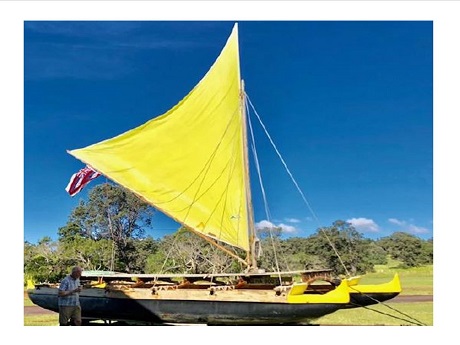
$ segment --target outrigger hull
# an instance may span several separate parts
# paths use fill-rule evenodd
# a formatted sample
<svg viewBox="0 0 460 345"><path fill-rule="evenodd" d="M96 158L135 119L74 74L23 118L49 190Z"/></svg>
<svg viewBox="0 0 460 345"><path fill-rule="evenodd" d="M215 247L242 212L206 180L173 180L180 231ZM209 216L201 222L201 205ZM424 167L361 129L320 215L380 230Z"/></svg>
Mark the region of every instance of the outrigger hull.
<svg viewBox="0 0 460 345"><path fill-rule="evenodd" d="M354 308L363 307L376 304L390 300L394 298L400 294L402 290L399 275L395 274L392 280L388 282L380 284L360 284L360 277L355 277L346 279L350 296L350 302L343 307L345 308ZM321 284L319 285L312 285L309 287L310 291L319 291L323 292L330 291L334 286L330 284Z"/></svg>
<svg viewBox="0 0 460 345"><path fill-rule="evenodd" d="M375 292L373 293L368 293L364 294L360 293L350 293L350 303L345 308L355 308L367 306L376 304L384 302L392 299L398 296L400 292L388 293Z"/></svg>
<svg viewBox="0 0 460 345"><path fill-rule="evenodd" d="M399 275L395 274L392 280L386 283L380 284L359 284L359 279L355 280L351 279L348 281L350 296L350 303L346 306L349 308L361 307L375 304L387 301L399 295L402 290Z"/></svg>

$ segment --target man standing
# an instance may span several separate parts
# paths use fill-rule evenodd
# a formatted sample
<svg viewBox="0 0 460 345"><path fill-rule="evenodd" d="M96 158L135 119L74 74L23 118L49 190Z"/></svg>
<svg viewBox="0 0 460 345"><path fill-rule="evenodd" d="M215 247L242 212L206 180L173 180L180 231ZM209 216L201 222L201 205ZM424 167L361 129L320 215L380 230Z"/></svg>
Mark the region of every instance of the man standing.
<svg viewBox="0 0 460 345"><path fill-rule="evenodd" d="M61 282L58 291L59 317L59 325L64 326L68 325L68 321L72 320L75 326L81 326L82 322L81 315L81 309L79 299L79 292L81 292L80 279L82 273L82 269L78 266L74 266L72 270L71 274L67 275Z"/></svg>

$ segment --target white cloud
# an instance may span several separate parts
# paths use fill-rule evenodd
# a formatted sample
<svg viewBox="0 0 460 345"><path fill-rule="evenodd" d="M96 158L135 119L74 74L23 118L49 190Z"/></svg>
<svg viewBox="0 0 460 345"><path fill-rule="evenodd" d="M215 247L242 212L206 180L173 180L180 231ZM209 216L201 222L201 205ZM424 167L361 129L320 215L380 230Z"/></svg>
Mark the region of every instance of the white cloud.
<svg viewBox="0 0 460 345"><path fill-rule="evenodd" d="M401 231L407 232L413 234L425 234L430 232L430 230L426 228L420 227L410 223L404 220L400 220L393 218L389 218L388 221L393 224L397 225L401 227Z"/></svg>
<svg viewBox="0 0 460 345"><path fill-rule="evenodd" d="M299 219L293 218L285 218L285 221L289 223L300 223L301 221Z"/></svg>
<svg viewBox="0 0 460 345"><path fill-rule="evenodd" d="M294 226L286 225L282 223L277 226L281 228L283 233L294 233L296 232L296 228Z"/></svg>
<svg viewBox="0 0 460 345"><path fill-rule="evenodd" d="M256 229L260 229L268 227L272 227L274 226L273 223L270 222L266 220L262 220L262 221L255 223L255 227Z"/></svg>
<svg viewBox="0 0 460 345"><path fill-rule="evenodd" d="M409 224L408 228L408 232L412 233L413 234L422 234L429 233L429 230L425 228L414 225L413 224Z"/></svg>
<svg viewBox="0 0 460 345"><path fill-rule="evenodd" d="M297 230L294 226L288 225L281 223L277 225L273 224L273 223L266 220L262 220L262 221L255 223L255 228L258 229L268 228L277 227L281 228L281 231L284 233L295 233Z"/></svg>
<svg viewBox="0 0 460 345"><path fill-rule="evenodd" d="M397 219L393 218L389 218L388 221L393 224L395 224L401 226L405 225L406 223L405 221L401 221Z"/></svg>
<svg viewBox="0 0 460 345"><path fill-rule="evenodd" d="M353 218L348 220L347 221L347 222L352 224L355 228L357 230L361 232L379 232L379 227L372 219L362 218Z"/></svg>

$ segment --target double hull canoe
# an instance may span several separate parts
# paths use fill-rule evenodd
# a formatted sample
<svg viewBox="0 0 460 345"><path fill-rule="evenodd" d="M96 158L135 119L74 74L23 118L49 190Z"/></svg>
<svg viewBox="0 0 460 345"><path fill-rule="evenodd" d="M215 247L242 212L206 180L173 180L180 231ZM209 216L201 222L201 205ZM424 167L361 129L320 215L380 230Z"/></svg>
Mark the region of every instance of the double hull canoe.
<svg viewBox="0 0 460 345"><path fill-rule="evenodd" d="M311 277L323 272L298 272L302 278L299 283L292 283L289 275L285 276L281 273L250 274L245 276L224 274L211 276L195 275L137 275L119 274L98 277L98 281L86 282L80 296L80 301L82 308L82 317L87 318L107 320L124 320L137 321L149 324L180 323L238 325L289 324L298 323L307 324L323 316L344 308L350 301L349 288L346 280L323 294L309 289ZM58 311L57 286L38 285L27 291L33 303L49 310ZM284 284L275 286L281 274ZM180 283L174 283L172 278L180 278ZM219 281L228 283L213 283Z"/></svg>

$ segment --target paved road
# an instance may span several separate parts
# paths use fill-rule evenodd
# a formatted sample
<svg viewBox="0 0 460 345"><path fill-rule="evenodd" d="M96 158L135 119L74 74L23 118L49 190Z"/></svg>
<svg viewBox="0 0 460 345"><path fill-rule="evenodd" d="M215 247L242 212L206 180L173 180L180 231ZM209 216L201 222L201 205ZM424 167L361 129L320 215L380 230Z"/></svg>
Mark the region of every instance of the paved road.
<svg viewBox="0 0 460 345"><path fill-rule="evenodd" d="M390 301L387 302L390 303L402 303L421 302L433 302L433 296L431 295L401 295L396 297Z"/></svg>
<svg viewBox="0 0 460 345"><path fill-rule="evenodd" d="M27 316L34 315L53 314L58 314L54 312L40 307L38 306L24 306L24 315Z"/></svg>
<svg viewBox="0 0 460 345"><path fill-rule="evenodd" d="M431 295L403 295L401 296L397 296L396 298L392 299L390 303L401 303L422 302L432 302L433 300L433 296ZM56 314L55 312L45 309L42 308L38 306L25 306L24 309L24 315L31 315Z"/></svg>

